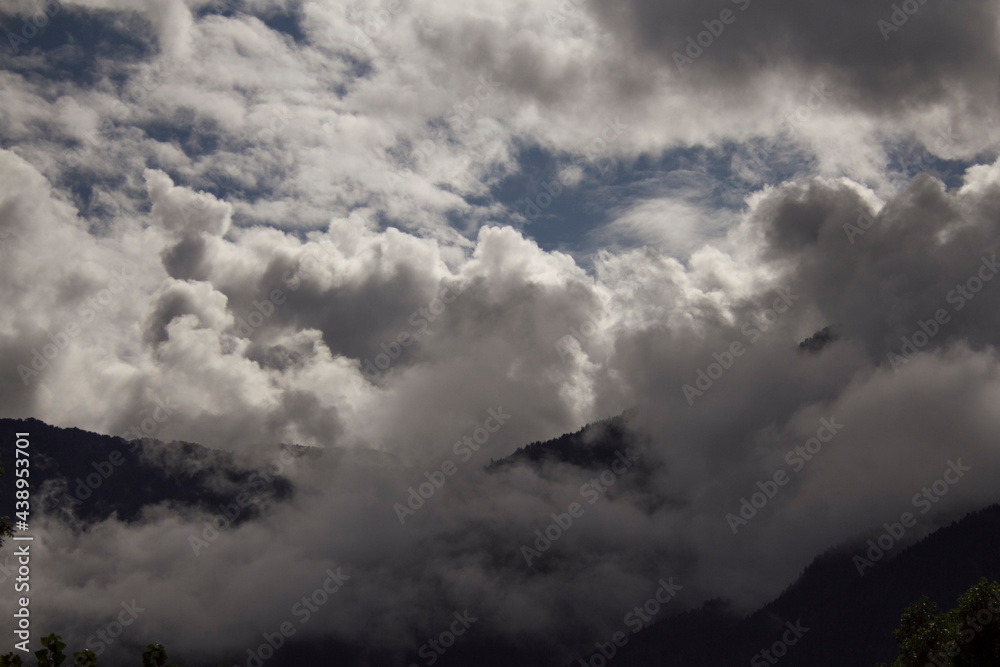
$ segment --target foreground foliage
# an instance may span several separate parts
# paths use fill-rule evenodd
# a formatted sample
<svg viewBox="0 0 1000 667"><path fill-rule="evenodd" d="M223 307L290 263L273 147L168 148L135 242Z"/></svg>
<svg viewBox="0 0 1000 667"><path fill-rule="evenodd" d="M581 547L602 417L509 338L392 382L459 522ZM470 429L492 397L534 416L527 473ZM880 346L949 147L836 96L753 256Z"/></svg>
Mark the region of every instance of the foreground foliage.
<svg viewBox="0 0 1000 667"><path fill-rule="evenodd" d="M985 577L959 597L956 607L940 614L936 604L925 596L905 609L901 617L900 625L893 633L899 648L898 658L890 666L883 663L878 667L923 667L930 664L939 667L982 667L988 665L1000 665L1000 583L988 581Z"/></svg>
<svg viewBox="0 0 1000 667"><path fill-rule="evenodd" d="M34 653L37 660L36 667L60 667L66 660L66 656L62 651L67 647L58 635L52 634L41 639L43 648ZM158 644L150 644L142 654L142 667L179 667L176 665L167 665L167 655L164 647ZM95 667L97 663L96 655L90 650L72 653L73 663L76 667ZM17 654L10 653L0 657L0 667L28 667Z"/></svg>

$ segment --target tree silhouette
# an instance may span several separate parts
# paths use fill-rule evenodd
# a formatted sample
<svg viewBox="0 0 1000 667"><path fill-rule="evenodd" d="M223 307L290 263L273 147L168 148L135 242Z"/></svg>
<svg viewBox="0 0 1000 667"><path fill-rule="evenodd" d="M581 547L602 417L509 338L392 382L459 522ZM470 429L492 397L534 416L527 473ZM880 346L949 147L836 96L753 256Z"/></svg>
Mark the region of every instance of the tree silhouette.
<svg viewBox="0 0 1000 667"><path fill-rule="evenodd" d="M937 606L925 596L904 610L899 627L892 633L899 646L898 657L891 667L923 667L929 663L943 667L973 667L1000 664L1000 583L983 578L959 597L956 607L944 613L938 613ZM886 667L884 662L877 667Z"/></svg>
<svg viewBox="0 0 1000 667"><path fill-rule="evenodd" d="M62 651L67 647L58 635L52 634L41 639L43 648L35 652L38 667L61 667L66 660L66 656ZM179 667L173 664L166 664L168 658L164 646L157 644L150 644L142 654L142 667ZM97 663L95 654L89 650L73 653L73 665L80 667L96 667ZM27 667L16 654L10 653L0 657L0 667Z"/></svg>

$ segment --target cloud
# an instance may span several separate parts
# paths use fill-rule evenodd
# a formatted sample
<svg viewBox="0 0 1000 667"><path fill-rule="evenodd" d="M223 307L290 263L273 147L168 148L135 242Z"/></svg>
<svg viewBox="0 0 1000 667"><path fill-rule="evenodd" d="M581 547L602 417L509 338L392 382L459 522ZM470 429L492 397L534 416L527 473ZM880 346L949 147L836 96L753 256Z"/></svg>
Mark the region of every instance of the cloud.
<svg viewBox="0 0 1000 667"><path fill-rule="evenodd" d="M264 465L281 441L325 449L323 456L288 471L298 493L260 518L223 532L200 557L188 542L213 518L148 507L144 520L127 526L113 519L79 533L53 519L40 524L40 622L83 640L124 600L136 599L157 640L197 653L238 653L286 620L295 601L321 584L327 568L343 567L352 579L302 632L399 653L414 648L456 609L477 609L484 637L535 641L565 658L606 635L661 576L675 576L685 587L678 609L721 595L749 609L773 596L817 553L903 511L950 459L961 457L974 471L926 516L922 529L995 499L997 357L995 260L1000 177L992 96L994 2L923 6L885 40L876 23L892 6L751 3L680 77L672 53L717 17L694 3L568 3L402 4L400 11L339 3L65 2L65 16L133 34L144 47L96 56L87 77L69 76L63 56L92 48L56 22L3 64L0 166L0 403L3 413L120 435L161 399L177 407L156 435L226 449ZM580 496L593 472L558 464L486 474L488 460L633 407L641 474L623 477L531 568L518 549ZM513 184L533 173L541 154L568 186L559 200L609 224L557 251L506 223ZM726 517L778 470L789 472L789 484L735 536ZM463 465L404 526L393 508L449 459ZM790 470L785 456L831 418L845 425L801 471ZM455 448L481 426L491 409L513 415L468 462ZM896 169L889 156L921 144L934 159ZM589 161L606 158L617 166L595 197ZM798 345L830 325L840 336L812 353ZM926 167L940 157L961 173L943 180ZM627 126L613 142L601 136L615 118Z"/></svg>
<svg viewBox="0 0 1000 667"><path fill-rule="evenodd" d="M720 18L721 12L695 2L654 3L637 0L624 3L594 2L587 5L606 25L627 35L638 49L647 51L673 63L677 52L697 59L690 67L692 83L750 89L758 78L786 69L811 78L827 77L848 88L852 101L866 108L891 112L914 100L929 105L962 91L974 97L989 96L994 84L988 72L995 67L995 3L983 0L954 8L939 4L910 2L898 13L892 5L854 2L834 7L818 2L757 3L751 0L735 0L720 6L730 14L725 24ZM899 29L882 30L880 21ZM707 37L698 34L709 30Z"/></svg>

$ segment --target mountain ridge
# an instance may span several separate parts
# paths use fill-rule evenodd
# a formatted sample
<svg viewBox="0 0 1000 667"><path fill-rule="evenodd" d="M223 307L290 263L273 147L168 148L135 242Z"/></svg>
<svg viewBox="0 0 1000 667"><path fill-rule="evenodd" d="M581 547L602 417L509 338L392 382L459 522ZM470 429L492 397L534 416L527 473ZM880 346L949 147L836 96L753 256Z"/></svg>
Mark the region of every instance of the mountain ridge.
<svg viewBox="0 0 1000 667"><path fill-rule="evenodd" d="M751 614L741 615L724 599L709 600L696 609L665 617L632 637L626 647L616 650L614 664L633 667L659 666L668 655L671 663L709 667L747 663L780 636L786 623L800 623L809 630L780 662L789 666L873 665L879 661L891 661L896 651L891 635L905 606L925 594L941 605L949 605L979 577L1000 578L1000 504L992 504L957 519L883 560L860 576L851 558L864 550L865 533L818 554L786 589ZM34 450L32 474L44 512L82 526L114 516L124 521L139 521L144 507L164 503L174 511L205 510L217 513L251 483L255 471L238 462L233 454L186 442L138 441L51 426L38 420L2 419L0 428L30 431L34 445L46 442L49 450ZM604 456L635 441L629 429L634 413L625 413L589 424L578 431L548 441L532 443L485 467L493 474L503 474L513 466L528 465L541 469L555 462L590 470L603 464ZM516 645L493 638L471 638L439 659L439 667L479 664L488 667L512 664L546 667L560 662L542 645ZM272 667L295 665L335 655L349 664L388 665L390 660L333 640L287 646L268 663ZM291 500L296 492L293 483L275 473L271 486L232 522L237 524L259 518L272 504ZM67 505L79 484L89 481L100 481L92 496ZM324 454L284 445L278 448L299 457ZM12 494L4 494L0 512L13 515ZM592 651L565 664L578 667L596 654ZM120 453L121 463L112 463L112 452Z"/></svg>

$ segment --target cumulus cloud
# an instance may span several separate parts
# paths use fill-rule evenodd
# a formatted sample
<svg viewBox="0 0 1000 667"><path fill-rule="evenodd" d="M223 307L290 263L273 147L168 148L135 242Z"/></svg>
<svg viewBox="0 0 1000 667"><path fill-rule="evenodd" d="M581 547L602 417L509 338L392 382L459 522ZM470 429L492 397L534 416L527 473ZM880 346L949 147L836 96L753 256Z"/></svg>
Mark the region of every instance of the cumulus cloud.
<svg viewBox="0 0 1000 667"><path fill-rule="evenodd" d="M958 457L973 471L925 520L920 530L996 499L997 289L1000 183L991 100L996 2L922 6L885 39L878 25L891 6L731 3L736 21L681 74L672 55L720 15L692 2L401 4L145 2L66 1L50 26L3 61L0 125L0 413L119 435L161 401L175 407L155 435L225 449L265 466L279 442L323 448L323 455L290 466L296 497L221 535L199 556L189 543L212 517L149 508L141 523L104 522L81 533L51 517L38 546L40 619L79 641L124 600L136 599L157 639L199 655L236 654L287 619L295 601L321 584L328 568L342 567L352 578L301 634L398 652L412 650L457 608L478 611L484 638L537 642L564 659L604 635L659 577L674 576L686 586L678 609L721 595L749 609L779 592L814 555L912 507L909 500ZM640 460L548 551L530 566L519 549L573 502L595 472L562 463L484 471L489 460L632 407L630 444ZM558 251L509 210L524 181L563 183L551 201L580 234ZM58 18L103 24L124 45L129 32L144 48L110 51L68 39ZM725 518L779 469L789 473L788 485L744 527ZM404 524L395 507L447 461L459 471ZM824 419L844 426L798 471L785 458L820 430ZM914 144L929 150L919 170L889 166L891 152ZM467 447L492 412L511 415L477 452ZM66 74L66 50L93 55L86 77ZM810 351L798 345L828 327L838 334ZM4 9L4 21L30 19L35 4ZM606 159L616 167L589 201ZM603 132L616 120L628 126L611 140ZM953 160L954 178L935 170Z"/></svg>

